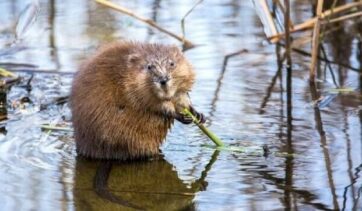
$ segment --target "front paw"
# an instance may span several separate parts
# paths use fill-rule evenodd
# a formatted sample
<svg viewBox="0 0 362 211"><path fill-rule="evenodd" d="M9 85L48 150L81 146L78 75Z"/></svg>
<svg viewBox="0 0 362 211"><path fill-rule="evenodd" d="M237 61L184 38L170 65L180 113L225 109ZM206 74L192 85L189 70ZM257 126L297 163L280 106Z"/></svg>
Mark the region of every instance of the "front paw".
<svg viewBox="0 0 362 211"><path fill-rule="evenodd" d="M198 112L191 106L190 108L190 112L195 116L200 123L204 123L206 122L206 118L205 118L204 114Z"/></svg>
<svg viewBox="0 0 362 211"><path fill-rule="evenodd" d="M196 112L195 114L194 114L197 119L198 119L200 123L205 123L206 122L206 118L205 118L204 114Z"/></svg>
<svg viewBox="0 0 362 211"><path fill-rule="evenodd" d="M193 119L190 117L185 115L179 114L176 116L176 120L177 120L184 124L189 124L193 122Z"/></svg>

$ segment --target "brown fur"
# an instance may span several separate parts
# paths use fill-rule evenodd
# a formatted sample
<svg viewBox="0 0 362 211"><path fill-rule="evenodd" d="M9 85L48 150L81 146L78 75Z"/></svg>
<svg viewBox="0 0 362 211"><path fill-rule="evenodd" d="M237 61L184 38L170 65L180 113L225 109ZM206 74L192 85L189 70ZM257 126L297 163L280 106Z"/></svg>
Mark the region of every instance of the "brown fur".
<svg viewBox="0 0 362 211"><path fill-rule="evenodd" d="M131 42L121 42L111 44L102 49L98 53L83 64L74 79L70 99L77 151L81 155L92 158L109 159L137 159L151 156L157 154L162 143L178 112L184 107L190 107L190 102L187 94L190 90L194 81L194 71L177 47L157 44L151 44ZM170 79L166 91L160 88L155 81L160 73L168 75ZM154 63L155 71L148 71L147 66ZM172 69L169 61L173 61L176 65ZM163 71L157 71L159 66Z"/></svg>

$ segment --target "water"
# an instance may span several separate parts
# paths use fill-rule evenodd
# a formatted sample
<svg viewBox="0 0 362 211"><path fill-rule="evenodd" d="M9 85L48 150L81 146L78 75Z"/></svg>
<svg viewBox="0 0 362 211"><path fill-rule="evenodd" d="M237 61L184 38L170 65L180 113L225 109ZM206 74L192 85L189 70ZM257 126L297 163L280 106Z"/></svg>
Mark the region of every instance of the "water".
<svg viewBox="0 0 362 211"><path fill-rule="evenodd" d="M326 36L324 46L329 58L345 65L331 64L338 86L347 87L349 91L338 94L330 72L324 70L325 63L321 62L322 72L326 72L325 80L317 83L317 87L310 87L308 80L310 58L297 53L292 53L292 89L287 88L288 72L284 66L278 67L278 60L285 49L266 42L262 26L251 1L204 1L186 20L187 38L198 45L185 53L197 71L197 80L191 96L195 107L208 117L207 126L226 143L235 146L253 146L260 147L267 144L272 152L283 152L294 153L295 157L261 156L251 156L235 152L215 151L202 145L211 142L194 126L187 126L176 123L162 148L163 156L157 160L123 164L114 164L109 176L108 183L111 193L119 199L148 210L273 210L288 209L311 210L315 209L328 210L333 209L358 210L362 208L362 182L361 178L362 162L362 121L359 71L361 63L361 24L350 22ZM93 184L98 167L106 165L76 157L73 133L64 131L41 131L41 124L63 124L69 128L70 112L66 104L54 105L54 100L68 95L73 73L82 60L92 54L99 45L115 40L131 38L137 40L179 44L176 40L156 31L133 19L105 8L91 1L70 1L40 0L39 5L39 16L16 45L9 44L14 38L14 26L20 13L30 1L0 1L0 22L1 66L15 70L23 78L20 84L12 86L7 95L8 119L1 122L0 147L0 198L1 210L124 210L131 209L103 199L94 191ZM151 1L114 1L144 16L153 18L162 26L180 34L179 21L195 1ZM300 22L312 16L311 5L306 1L292 1L293 21ZM230 56L225 62L225 56L241 50L240 54ZM321 99L320 108L313 106L317 99ZM30 98L30 104L20 100ZM36 70L32 79L30 70ZM304 50L309 51L308 44Z"/></svg>

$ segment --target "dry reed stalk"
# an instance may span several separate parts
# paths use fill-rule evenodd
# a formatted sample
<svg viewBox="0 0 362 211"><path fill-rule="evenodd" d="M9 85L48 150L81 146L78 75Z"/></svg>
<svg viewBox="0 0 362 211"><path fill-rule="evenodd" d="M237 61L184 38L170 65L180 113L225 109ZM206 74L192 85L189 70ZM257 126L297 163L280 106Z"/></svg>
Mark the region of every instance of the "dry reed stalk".
<svg viewBox="0 0 362 211"><path fill-rule="evenodd" d="M312 44L312 58L310 69L310 76L309 80L313 83L315 79L316 65L318 59L319 45L320 25L322 17L321 17L323 6L324 0L318 0L318 2L316 12L316 17L317 19L314 26Z"/></svg>
<svg viewBox="0 0 362 211"><path fill-rule="evenodd" d="M352 8L362 6L362 1L358 2L354 2L350 3L337 7L327 10L321 13L320 17L324 19L325 18L332 15L345 11ZM290 31L291 33L308 29L314 27L315 24L318 18L316 17L314 17L300 24L295 25ZM269 40L274 43L278 41L282 38L283 38L285 33L280 33L276 35L268 37Z"/></svg>
<svg viewBox="0 0 362 211"><path fill-rule="evenodd" d="M332 19L329 21L327 22L329 23L333 23L347 20L353 18L360 16L362 16L362 11L358 12L355 13L349 14L336 18Z"/></svg>
<svg viewBox="0 0 362 211"><path fill-rule="evenodd" d="M298 48L305 45L306 44L311 42L313 38L312 37L312 32L311 34L307 34L294 40L292 44L292 49L294 48ZM362 12L357 12L359 13L356 13L348 15L333 19L327 22L329 23L333 23L350 19L351 18L357 17L361 15L362 15ZM335 31L340 29L340 26L335 26L337 27L330 28L326 31L323 32L324 37L325 36ZM324 20L321 24L325 24L327 23L322 23L324 22Z"/></svg>
<svg viewBox="0 0 362 211"><path fill-rule="evenodd" d="M283 13L284 15L286 12L286 11L283 5L280 1L281 0L273 0L276 4L281 10ZM289 25L291 29L292 27L293 29L294 25L291 19L289 19Z"/></svg>
<svg viewBox="0 0 362 211"><path fill-rule="evenodd" d="M263 14L259 15L262 20L262 22L264 25L264 29L268 29L264 31L267 35L267 37L273 37L277 35L278 33L277 29L273 20L273 18L269 10L266 0L257 0L254 2L258 2L258 5L260 5L260 8L262 13ZM256 4L255 5L257 8L257 4Z"/></svg>
<svg viewBox="0 0 362 211"><path fill-rule="evenodd" d="M289 0L285 0L285 7L284 20L285 38L286 52L287 68L290 69L291 67L291 48L290 31L290 4Z"/></svg>
<svg viewBox="0 0 362 211"><path fill-rule="evenodd" d="M326 12L321 13L320 18L324 19L325 18L330 16L358 6L362 6L362 2L353 2L355 3L351 3L337 7L324 11ZM318 20L318 17L314 17L300 24L296 25L293 29L293 31L299 31L304 30L310 28L312 28L317 20Z"/></svg>
<svg viewBox="0 0 362 211"><path fill-rule="evenodd" d="M128 9L113 3L106 0L94 0L98 3L108 7L115 10L132 17L147 24L152 27L157 29L162 32L184 43L184 45L186 48L190 48L194 47L194 44L190 41L166 29L165 29L158 25L152 20L138 15L129 10Z"/></svg>

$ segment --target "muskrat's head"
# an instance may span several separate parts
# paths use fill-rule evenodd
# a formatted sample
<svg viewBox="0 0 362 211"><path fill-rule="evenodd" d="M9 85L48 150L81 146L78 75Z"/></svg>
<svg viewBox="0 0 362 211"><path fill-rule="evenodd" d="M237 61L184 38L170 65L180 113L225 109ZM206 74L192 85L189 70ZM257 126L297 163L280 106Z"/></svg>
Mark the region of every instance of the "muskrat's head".
<svg viewBox="0 0 362 211"><path fill-rule="evenodd" d="M144 95L143 99L139 99L137 100L147 101L144 103L148 105L152 102L154 104L160 104L171 101L178 95L181 93L186 93L190 91L194 81L195 74L190 64L183 55L181 51L176 46L153 44L138 44L129 55L128 62L128 67L133 70L136 70L137 74L134 80L134 89L141 89Z"/></svg>

